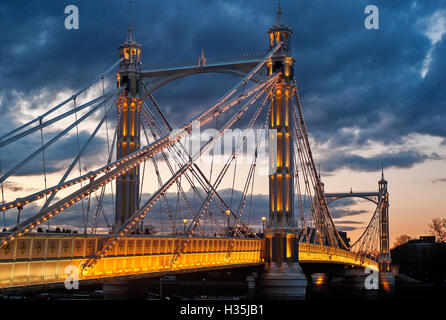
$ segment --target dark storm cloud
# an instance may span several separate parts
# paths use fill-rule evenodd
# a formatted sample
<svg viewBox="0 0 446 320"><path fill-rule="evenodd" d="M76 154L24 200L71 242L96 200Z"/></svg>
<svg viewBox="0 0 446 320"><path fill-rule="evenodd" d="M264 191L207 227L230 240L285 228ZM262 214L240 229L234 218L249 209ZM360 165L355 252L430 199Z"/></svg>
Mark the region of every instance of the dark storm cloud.
<svg viewBox="0 0 446 320"><path fill-rule="evenodd" d="M343 221L339 221L339 223L346 224L362 225L363 223L358 221L348 220L341 220Z"/></svg>
<svg viewBox="0 0 446 320"><path fill-rule="evenodd" d="M45 167L46 173L50 173L57 172L63 169L67 169L68 166L77 155L77 136L74 134L61 138L51 146L45 150ZM0 154L4 173L7 172L29 156L35 151L41 147L41 140L40 135L34 134L11 144L3 148L4 153ZM96 136L88 145L81 158L82 170L86 167L91 169L94 164L95 166L102 157L97 155L103 155L106 148L106 141L101 137ZM43 171L43 166L42 153L40 153L18 171L15 175L23 176L30 175L41 175ZM89 137L90 133L86 131L79 131L79 146L82 148ZM55 135L54 132L49 132L45 137L45 142L47 142Z"/></svg>
<svg viewBox="0 0 446 320"><path fill-rule="evenodd" d="M430 68L425 78L419 77L423 62L431 46L430 40L422 33L423 25L417 22L446 7L445 3L431 0L421 1L375 1L380 10L380 30L367 30L363 27L365 6L369 4L366 0L350 1L346 0L294 1L282 1L284 9L284 20L293 30L293 54L296 60L295 69L310 136L318 143L328 142L334 150L337 146L362 147L371 141L403 145L405 136L412 133L428 134L443 137L442 146L446 140L446 128L444 75L446 71L446 41L439 41L433 50ZM0 28L2 32L0 46L0 109L2 133L17 126L21 117L19 107L22 99L30 99L30 110L51 103L58 92L78 89L106 69L119 58L117 48L125 38L128 24L127 1L79 1L30 1L20 0L0 2ZM190 63L195 64L203 49L209 62L265 50L267 46L266 31L274 21L275 1L136 1L134 22L136 38L143 46L143 69L157 66ZM181 124L211 104L238 80L227 76L204 75L182 79L159 90L155 96L174 126ZM430 159L439 159L434 155L427 155L418 150L408 150L396 153L384 153L369 157L334 152L321 162L325 172L345 167L368 171L378 170L381 165L406 168ZM76 145L72 136L67 138L66 149L53 150L52 158L48 159L47 172L59 171L75 152ZM5 160L2 152L2 161L7 169L40 144L37 138L23 143ZM64 27L64 7L69 4L78 5L80 13L80 29L68 31ZM38 157L22 174L41 173L41 161ZM266 207L259 206L256 215L262 215ZM359 132L354 134L344 128L357 128ZM107 90L115 86L112 76ZM266 204L268 199L255 199L260 203ZM338 211L337 216L346 216L347 212Z"/></svg>
<svg viewBox="0 0 446 320"><path fill-rule="evenodd" d="M352 208L352 206L356 204L357 200L353 198L343 198L330 204L329 207L333 219L338 219L346 217L350 217L355 216L369 212L370 211L364 210L360 210ZM342 221L340 222L342 223L346 223L348 222ZM336 225L338 225L338 222L335 222Z"/></svg>
<svg viewBox="0 0 446 320"><path fill-rule="evenodd" d="M362 214L368 212L365 210L354 210L346 208L337 208L333 210L331 210L332 217L335 218L340 218L346 216L352 216Z"/></svg>
<svg viewBox="0 0 446 320"><path fill-rule="evenodd" d="M384 153L369 157L365 157L353 154L337 153L332 154L321 160L321 165L325 171L331 172L343 168L349 168L358 171L375 171L380 170L383 162L385 168L391 167L398 168L410 168L416 164L421 163L429 159L438 160L439 156L434 153L430 155L422 154L415 150L408 150L394 153Z"/></svg>

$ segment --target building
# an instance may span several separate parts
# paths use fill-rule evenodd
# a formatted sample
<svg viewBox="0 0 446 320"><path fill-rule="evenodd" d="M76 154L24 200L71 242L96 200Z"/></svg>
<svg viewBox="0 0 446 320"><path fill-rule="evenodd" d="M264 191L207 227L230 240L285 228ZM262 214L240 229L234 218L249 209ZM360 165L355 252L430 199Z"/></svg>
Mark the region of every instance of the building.
<svg viewBox="0 0 446 320"><path fill-rule="evenodd" d="M392 265L399 267L399 273L421 281L425 281L443 283L446 278L446 243L437 243L435 237L436 236L422 236L418 239L414 239L391 250Z"/></svg>

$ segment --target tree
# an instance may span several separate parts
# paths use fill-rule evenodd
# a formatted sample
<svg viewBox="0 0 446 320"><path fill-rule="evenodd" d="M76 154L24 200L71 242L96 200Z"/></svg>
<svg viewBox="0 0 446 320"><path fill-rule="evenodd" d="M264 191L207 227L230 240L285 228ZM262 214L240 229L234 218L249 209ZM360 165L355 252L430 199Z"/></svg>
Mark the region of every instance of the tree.
<svg viewBox="0 0 446 320"><path fill-rule="evenodd" d="M396 238L394 242L394 247L396 247L404 244L408 242L411 238L410 236L406 234L402 234L397 237Z"/></svg>
<svg viewBox="0 0 446 320"><path fill-rule="evenodd" d="M438 217L439 218L433 218L431 223L429 225L429 230L436 238L438 242L446 242L446 218L442 218Z"/></svg>

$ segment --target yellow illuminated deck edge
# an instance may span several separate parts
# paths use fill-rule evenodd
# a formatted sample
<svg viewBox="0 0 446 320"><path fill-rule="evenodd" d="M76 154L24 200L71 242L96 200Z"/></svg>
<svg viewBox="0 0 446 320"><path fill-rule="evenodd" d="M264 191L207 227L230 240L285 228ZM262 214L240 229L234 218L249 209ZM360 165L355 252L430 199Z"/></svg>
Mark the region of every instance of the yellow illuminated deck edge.
<svg viewBox="0 0 446 320"><path fill-rule="evenodd" d="M354 266L356 267L367 268L377 271L379 270L379 263L371 259L360 256L357 256L357 253L325 246L323 247L319 245L311 244L299 243L299 263L336 263Z"/></svg>

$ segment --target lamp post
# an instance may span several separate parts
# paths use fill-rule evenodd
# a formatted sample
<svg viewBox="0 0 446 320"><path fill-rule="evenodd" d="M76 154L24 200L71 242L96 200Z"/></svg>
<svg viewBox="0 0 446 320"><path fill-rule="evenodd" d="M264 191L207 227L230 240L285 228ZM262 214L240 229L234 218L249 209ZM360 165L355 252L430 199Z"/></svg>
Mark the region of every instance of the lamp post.
<svg viewBox="0 0 446 320"><path fill-rule="evenodd" d="M183 219L184 231L184 236L186 236L186 225L188 221L187 219Z"/></svg>
<svg viewBox="0 0 446 320"><path fill-rule="evenodd" d="M226 209L225 213L227 217L227 223L228 235L229 237L230 227L230 217L231 211L228 209Z"/></svg>
<svg viewBox="0 0 446 320"><path fill-rule="evenodd" d="M262 219L263 229L263 235L265 232L265 227L266 217L264 216L262 216L261 221Z"/></svg>

